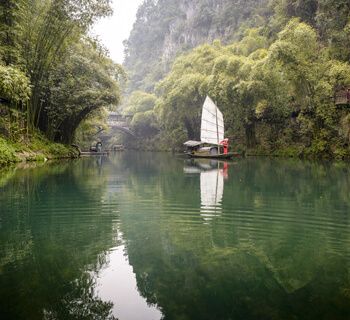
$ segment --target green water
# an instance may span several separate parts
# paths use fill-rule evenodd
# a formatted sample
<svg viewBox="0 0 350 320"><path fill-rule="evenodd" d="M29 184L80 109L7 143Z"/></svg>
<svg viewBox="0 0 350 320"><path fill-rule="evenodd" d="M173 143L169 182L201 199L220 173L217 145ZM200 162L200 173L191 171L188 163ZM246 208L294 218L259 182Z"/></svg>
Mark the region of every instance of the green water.
<svg viewBox="0 0 350 320"><path fill-rule="evenodd" d="M0 319L118 319L122 320L195 319L350 319L350 163L334 163L305 162L297 160L242 159L227 163L189 161L167 154L124 153L106 158L88 158L70 162L49 163L35 167L0 170Z"/></svg>

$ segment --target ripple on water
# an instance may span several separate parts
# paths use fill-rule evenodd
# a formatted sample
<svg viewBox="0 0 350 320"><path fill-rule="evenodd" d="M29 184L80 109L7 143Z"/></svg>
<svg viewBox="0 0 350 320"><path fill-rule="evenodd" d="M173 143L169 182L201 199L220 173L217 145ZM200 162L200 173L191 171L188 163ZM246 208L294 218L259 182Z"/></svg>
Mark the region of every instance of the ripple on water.
<svg viewBox="0 0 350 320"><path fill-rule="evenodd" d="M348 175L335 167L327 168L320 164L297 163L293 165L283 162L260 159L255 160L245 159L234 164L186 162L167 155L153 155L124 153L111 158L85 159L58 170L38 169L30 173L18 171L9 184L1 189L0 198L0 316L19 319L24 313L29 320L41 318L43 309L49 314L66 310L90 312L94 310L110 310L117 317L124 320L169 318L198 319L251 319L323 319L323 315L337 315L333 318L348 320L350 313L348 295L350 267L350 197ZM23 297L22 292L31 292L32 305ZM10 307L5 301L9 296L13 300ZM187 170L191 165L196 170Z"/></svg>

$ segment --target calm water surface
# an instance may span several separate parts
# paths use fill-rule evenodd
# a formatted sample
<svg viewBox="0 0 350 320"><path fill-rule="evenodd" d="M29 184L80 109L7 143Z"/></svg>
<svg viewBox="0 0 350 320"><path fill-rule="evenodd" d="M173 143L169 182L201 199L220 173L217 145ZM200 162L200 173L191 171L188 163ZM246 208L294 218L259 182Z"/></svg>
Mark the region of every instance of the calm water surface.
<svg viewBox="0 0 350 320"><path fill-rule="evenodd" d="M36 168L10 169L0 171L0 319L118 319L122 320L195 319L350 319L350 164L309 162L295 160L243 159L231 162L191 161L167 154L124 153L106 158L90 158L73 161L46 164Z"/></svg>

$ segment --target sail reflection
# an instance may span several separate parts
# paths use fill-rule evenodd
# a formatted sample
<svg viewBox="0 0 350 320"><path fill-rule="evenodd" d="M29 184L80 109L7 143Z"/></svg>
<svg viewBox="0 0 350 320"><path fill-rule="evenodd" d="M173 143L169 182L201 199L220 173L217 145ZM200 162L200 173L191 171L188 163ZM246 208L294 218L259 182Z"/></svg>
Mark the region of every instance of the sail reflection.
<svg viewBox="0 0 350 320"><path fill-rule="evenodd" d="M224 189L224 180L228 178L228 163L216 160L202 159L192 159L187 161L183 171L187 174L200 174L200 184L201 204L201 208L200 210L202 218L206 221L210 221L214 218L220 216L222 212L222 204Z"/></svg>

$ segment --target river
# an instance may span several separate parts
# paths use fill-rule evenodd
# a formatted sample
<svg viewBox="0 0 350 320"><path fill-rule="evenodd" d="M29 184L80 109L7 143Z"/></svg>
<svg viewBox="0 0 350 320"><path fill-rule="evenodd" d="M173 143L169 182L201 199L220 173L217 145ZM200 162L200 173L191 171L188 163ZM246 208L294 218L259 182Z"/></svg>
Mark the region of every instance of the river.
<svg viewBox="0 0 350 320"><path fill-rule="evenodd" d="M0 319L117 319L121 320L196 319L350 319L350 164L342 162L316 162L259 158L238 159L230 162L188 160L171 154L126 152L107 157L87 158L5 170L0 171Z"/></svg>

